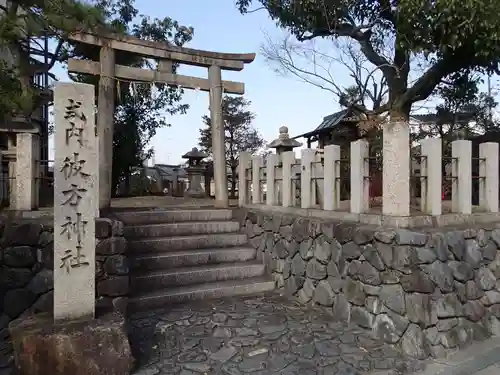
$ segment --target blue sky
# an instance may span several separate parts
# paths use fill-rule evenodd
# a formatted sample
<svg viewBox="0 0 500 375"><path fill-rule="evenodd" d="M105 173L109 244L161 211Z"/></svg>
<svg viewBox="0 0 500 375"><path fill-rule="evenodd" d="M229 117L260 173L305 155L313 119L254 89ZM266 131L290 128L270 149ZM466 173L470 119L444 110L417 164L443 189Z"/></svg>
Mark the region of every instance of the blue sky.
<svg viewBox="0 0 500 375"><path fill-rule="evenodd" d="M261 133L266 141L270 142L277 137L279 127L285 125L289 127L291 136L314 128L321 122L322 118L338 109L333 95L291 77L283 77L274 72L260 54L260 48L268 35L272 38L278 38L283 34L268 17L265 10L243 16L236 9L232 0L163 0L160 8L158 0L136 0L136 6L141 14L161 18L168 16L176 20L181 24L194 27L194 37L188 47L221 52L256 52L257 56L254 62L245 66L245 70L238 72L222 71L223 79L245 82L245 97L252 102L251 110L257 114L254 125ZM172 126L158 131L152 142L156 154L155 163L178 163L182 161L181 155L197 145L202 116L208 113L208 93L187 90L183 100L190 105L189 111L184 115L169 117L168 121ZM208 69L182 66L179 74L208 77ZM62 68L57 68L53 72L64 81L68 77Z"/></svg>
<svg viewBox="0 0 500 375"><path fill-rule="evenodd" d="M260 52L262 46L268 37L273 40L282 39L285 33L276 26L264 10L242 16L234 5L234 0L162 0L135 0L140 13L155 18L171 17L183 25L194 27L194 37L187 47L220 52L244 53L255 52L257 56L254 62L245 66L244 70L240 72L222 71L222 79L245 82L245 98L252 102L251 109L256 115L254 125L262 134L267 143L278 137L278 128L284 125L288 126L291 137L313 129L321 122L323 117L339 109L334 95L290 76L284 77L273 71ZM166 118L172 127L159 129L151 144L155 151L155 163L176 164L182 162L181 156L198 144L199 130L202 125L202 116L208 113L208 93L187 90L183 101L191 106L186 114ZM208 69L182 66L178 73L208 78ZM336 83L348 87L351 79L346 79L347 72L340 66L333 71ZM53 72L62 80L69 80L63 68L56 67Z"/></svg>

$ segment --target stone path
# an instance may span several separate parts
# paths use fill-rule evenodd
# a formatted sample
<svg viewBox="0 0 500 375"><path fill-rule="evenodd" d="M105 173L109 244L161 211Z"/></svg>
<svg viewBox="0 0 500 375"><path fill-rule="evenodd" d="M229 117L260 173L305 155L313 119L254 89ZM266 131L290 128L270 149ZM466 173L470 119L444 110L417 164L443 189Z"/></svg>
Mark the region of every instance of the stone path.
<svg viewBox="0 0 500 375"><path fill-rule="evenodd" d="M272 374L293 375L311 375L315 374L350 375L362 374L372 371L381 371L385 374L401 374L415 371L422 368L422 364L404 356L396 349L373 339L367 331L357 327L350 327L332 322L332 318L325 310L306 308L275 294L262 297L236 298L185 305L179 305L165 310L132 315L130 319L131 342L134 355L138 360L138 369L136 375L161 375L165 374L186 375L243 375L248 373L262 375Z"/></svg>

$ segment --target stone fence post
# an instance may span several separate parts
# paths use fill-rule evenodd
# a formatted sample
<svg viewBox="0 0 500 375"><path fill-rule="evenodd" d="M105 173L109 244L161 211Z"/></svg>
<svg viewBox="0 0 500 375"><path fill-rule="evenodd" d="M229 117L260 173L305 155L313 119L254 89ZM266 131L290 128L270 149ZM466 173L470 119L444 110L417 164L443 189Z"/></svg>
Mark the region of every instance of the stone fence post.
<svg viewBox="0 0 500 375"><path fill-rule="evenodd" d="M292 166L295 162L295 152L291 151L281 153L282 171L282 207L291 207L293 204L293 196L294 192L292 192Z"/></svg>
<svg viewBox="0 0 500 375"><path fill-rule="evenodd" d="M316 150L308 149L303 149L301 153L301 208L307 209L312 207L315 202L313 202L314 193L313 192L313 182L312 175L313 163L315 162Z"/></svg>
<svg viewBox="0 0 500 375"><path fill-rule="evenodd" d="M369 207L369 184L366 178L369 174L369 143L365 140L361 139L351 143L350 158L351 179L350 182L351 198L350 202L351 212L354 213L360 214L368 211Z"/></svg>
<svg viewBox="0 0 500 375"><path fill-rule="evenodd" d="M472 146L471 141L465 140L457 140L452 142L452 155L453 159L452 178L452 211L456 213L469 214L472 212Z"/></svg>
<svg viewBox="0 0 500 375"><path fill-rule="evenodd" d="M481 177L479 180L479 204L486 212L499 212L499 206L499 144L495 142L487 142L479 144L479 155L480 159L479 166L479 176Z"/></svg>
<svg viewBox="0 0 500 375"><path fill-rule="evenodd" d="M251 156L249 152L241 152L239 156L238 165L238 200L239 206L243 206L249 202L249 191L248 170L251 169Z"/></svg>
<svg viewBox="0 0 500 375"><path fill-rule="evenodd" d="M294 162L293 162L291 171L292 181L292 206L296 207L301 206L300 201L301 203L301 173L302 163L300 158L294 158Z"/></svg>
<svg viewBox="0 0 500 375"><path fill-rule="evenodd" d="M420 167L421 183L421 210L434 216L441 215L442 211L442 141L440 137L421 140L421 154L422 158L420 162Z"/></svg>
<svg viewBox="0 0 500 375"><path fill-rule="evenodd" d="M329 145L324 147L324 168L323 170L324 176L323 183L324 187L323 210L335 210L339 208L340 202L340 186L338 178L340 177L340 146L336 145Z"/></svg>
<svg viewBox="0 0 500 375"><path fill-rule="evenodd" d="M262 183L261 185L262 177L262 173L264 165L264 160L262 155L253 155L252 158L252 204L262 204Z"/></svg>
<svg viewBox="0 0 500 375"><path fill-rule="evenodd" d="M267 189L266 194L266 205L276 205L277 201L276 176L276 168L278 165L279 160L279 156L275 154L268 154L266 161L266 185Z"/></svg>
<svg viewBox="0 0 500 375"><path fill-rule="evenodd" d="M382 200L382 213L388 216L407 217L410 213L410 145L409 124L406 120L394 119L383 125L383 179L382 183L383 187Z"/></svg>
<svg viewBox="0 0 500 375"><path fill-rule="evenodd" d="M324 186L323 182L324 178L324 169L323 165L324 161L324 149L316 149L315 155L315 159L312 165L312 170L311 174L312 182L312 192L311 196L312 200L312 207L319 205L322 209L324 200Z"/></svg>
<svg viewBox="0 0 500 375"><path fill-rule="evenodd" d="M15 201L17 210L23 210L27 211L37 209L39 204L39 180L40 146L38 134L26 133L18 133L16 141L16 167L15 184L16 188L15 193L16 197Z"/></svg>

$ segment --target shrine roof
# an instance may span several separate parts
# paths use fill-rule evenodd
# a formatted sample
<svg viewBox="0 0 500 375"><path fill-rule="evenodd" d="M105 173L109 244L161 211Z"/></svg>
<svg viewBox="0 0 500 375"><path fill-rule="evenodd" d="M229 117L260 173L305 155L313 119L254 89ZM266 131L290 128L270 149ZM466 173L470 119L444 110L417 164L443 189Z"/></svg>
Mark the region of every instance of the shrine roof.
<svg viewBox="0 0 500 375"><path fill-rule="evenodd" d="M342 110L324 117L322 122L312 131L299 135L293 138L293 139L305 137L305 138L327 131L332 129L348 117L352 112L347 109Z"/></svg>
<svg viewBox="0 0 500 375"><path fill-rule="evenodd" d="M446 122L447 118L446 116L440 116L436 113L427 113L423 114L416 114L410 115L411 119L415 120L421 123L437 124ZM455 123L467 123L474 120L474 113L470 112L460 112L455 114Z"/></svg>
<svg viewBox="0 0 500 375"><path fill-rule="evenodd" d="M177 176L182 178L186 176L186 172L184 168L180 165L155 164L153 168L155 168L162 177L163 179L172 180L174 176Z"/></svg>

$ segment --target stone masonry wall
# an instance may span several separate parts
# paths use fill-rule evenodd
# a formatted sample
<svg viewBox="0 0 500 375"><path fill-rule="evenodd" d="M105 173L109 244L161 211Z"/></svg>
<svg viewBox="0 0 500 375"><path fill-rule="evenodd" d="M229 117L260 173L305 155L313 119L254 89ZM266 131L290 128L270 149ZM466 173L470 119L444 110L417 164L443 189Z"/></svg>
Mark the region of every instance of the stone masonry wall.
<svg viewBox="0 0 500 375"><path fill-rule="evenodd" d="M241 209L237 214L253 246L259 250L278 287L283 288L286 295L298 298L301 302L322 305L332 313L333 319L349 321L371 330L386 342L399 345L407 354L420 358L442 355L447 349L461 346L494 335L500 335L500 229L492 228L423 230L379 229L352 223L336 223L300 217L285 216Z"/></svg>
<svg viewBox="0 0 500 375"><path fill-rule="evenodd" d="M53 228L52 223L46 224L24 221L16 222L6 219L0 223L0 370L9 365L11 360L11 348L8 338L8 326L9 322L24 314L30 314L53 311ZM97 313L112 310L125 311L126 307L129 284L129 269L126 254L127 243L123 235L123 224L119 221L108 219L97 219L96 224L96 283Z"/></svg>
<svg viewBox="0 0 500 375"><path fill-rule="evenodd" d="M122 222L114 219L101 218L96 221L96 281L97 311L107 312L112 311L126 312L128 301L130 279L129 274L129 264L127 256L127 241L124 235L124 227Z"/></svg>

